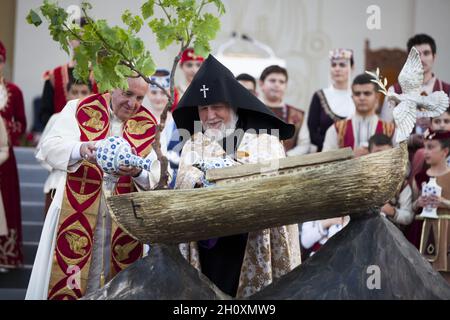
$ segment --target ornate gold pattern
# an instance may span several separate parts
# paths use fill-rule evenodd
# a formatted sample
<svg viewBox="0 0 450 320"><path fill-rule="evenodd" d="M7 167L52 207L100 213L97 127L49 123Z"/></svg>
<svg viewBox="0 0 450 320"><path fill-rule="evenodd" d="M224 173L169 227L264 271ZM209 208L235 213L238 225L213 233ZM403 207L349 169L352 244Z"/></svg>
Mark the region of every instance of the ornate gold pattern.
<svg viewBox="0 0 450 320"><path fill-rule="evenodd" d="M131 119L127 122L127 126L129 127L129 132L135 134L143 135L146 131L154 126L154 124L150 123L146 120L138 121Z"/></svg>
<svg viewBox="0 0 450 320"><path fill-rule="evenodd" d="M88 166L92 168L95 166L86 161L83 161L86 163L83 168L84 169L83 176L82 178L70 177L67 179L70 181L77 181L81 183L80 194L84 194L86 184L92 184L99 185L101 184L100 181L91 179L87 179L88 170Z"/></svg>
<svg viewBox="0 0 450 320"><path fill-rule="evenodd" d="M101 120L102 114L98 111L88 106L87 106L82 109L87 115L91 117L88 121L86 121L81 125L95 129L97 131L101 130L104 126L105 122Z"/></svg>
<svg viewBox="0 0 450 320"><path fill-rule="evenodd" d="M86 105L79 106L83 101L83 99L77 107L76 118L79 119L80 117L80 112L83 111L88 117L92 110L97 112L95 116L97 120L91 120L93 119L88 120L87 122L92 121L89 125L95 125L98 129L89 126L85 126L85 122L79 124L79 128L82 132L88 139L90 141L98 140L101 136L105 135L105 133L109 128L109 114L107 108L101 104L100 100L96 100ZM108 124L100 120L101 116L98 119L98 113L101 115L101 110L106 114ZM104 94L106 95L101 96L108 102L109 100L109 94ZM103 123L103 126L99 128L100 123L96 121L98 120ZM86 128L90 128L96 130L93 132ZM99 110L95 110L94 107L98 109Z"/></svg>
<svg viewBox="0 0 450 320"><path fill-rule="evenodd" d="M80 178L69 176L67 177L68 181L77 181L81 183L81 187L80 192L77 192L71 188L69 183L67 183L67 187L79 204L83 203L95 195L95 193L99 192L99 189L97 189L91 193L87 194L83 194L86 184L94 184L99 186L100 189L101 183L101 182L96 180L86 179L87 173L89 169L90 168L94 169L98 171L100 170L93 164L87 161L83 160L82 165L84 170L83 177L84 178ZM99 176L101 177L102 176L101 172L99 172Z"/></svg>
<svg viewBox="0 0 450 320"><path fill-rule="evenodd" d="M65 241L66 240L69 245L71 251L76 254L81 256L78 258L70 258L65 255L60 249L57 244L57 250L64 262L68 265L78 265L86 256L90 255L92 248L92 237L89 235L87 230L81 225L79 221L77 221L70 225L59 233L64 236ZM85 249L89 246L88 250ZM57 240L59 240L59 236ZM82 235L78 234L81 233Z"/></svg>
<svg viewBox="0 0 450 320"><path fill-rule="evenodd" d="M121 262L126 260L129 259L129 255L132 250L134 250L139 243L136 241L132 241L134 242L127 243L123 245L119 245L119 244L115 246L114 250L117 256L118 261Z"/></svg>
<svg viewBox="0 0 450 320"><path fill-rule="evenodd" d="M81 236L73 232L69 231L65 234L65 238L69 244L71 250L76 254L83 256L86 254L86 250L84 249L89 243L89 241L87 237L83 236Z"/></svg>
<svg viewBox="0 0 450 320"><path fill-rule="evenodd" d="M432 219L425 219L422 228L421 238L420 242L419 251L424 255L429 255L424 257L430 262L435 262L438 258L440 254L441 224L442 222L440 218L435 221ZM435 233L434 235L435 246L431 242L425 249L426 241L429 240L431 232ZM431 245L434 253L430 253L429 251ZM437 234L435 232L435 228L437 228Z"/></svg>
<svg viewBox="0 0 450 320"><path fill-rule="evenodd" d="M17 250L14 249L17 247L17 231L14 229L10 229L8 234L6 237L6 241L2 244L4 245L0 245L0 266L9 266L8 264L8 260L12 258L12 259L17 258L18 254Z"/></svg>
<svg viewBox="0 0 450 320"><path fill-rule="evenodd" d="M239 281L237 297L247 297L271 283L273 279L286 274L301 263L297 225L277 227L249 233ZM269 135L254 135L245 133L237 153L249 155L242 159L241 163L256 163L264 160L281 158L285 156L284 148L277 139ZM202 134L197 134L184 146L180 163L179 180L177 178L177 189L184 189L192 188L196 181L191 179L198 178L198 169L189 165L184 160L191 150L198 153L205 160L223 151L217 142L204 143L207 141ZM183 256L197 269L201 270L197 242L181 243L179 247ZM271 146L261 150L260 145Z"/></svg>
<svg viewBox="0 0 450 320"><path fill-rule="evenodd" d="M58 227L58 234L56 250L53 262L51 278L49 286L49 298L64 296L78 298L77 293L66 286L60 289L61 282L67 277L67 271L63 270L64 264L68 266L80 266L81 295L84 295L89 274L92 251L94 243L93 234L97 224L97 218L100 202L103 174L97 166L86 161L83 161L77 175L69 174L67 180ZM78 106L76 116L81 133L81 141L93 141L105 138L109 129L109 116L108 106L110 99L110 94L105 94L94 101ZM123 134L136 148L148 142L155 137L141 137L157 124L148 112L142 110L126 123ZM136 241L118 244L115 240L116 245L111 247L112 251L112 257L120 270L126 268L129 264L120 262L130 260L130 255L140 243ZM151 151L151 143L149 146L139 152L141 156L145 156ZM74 217L74 222L62 230L61 226ZM113 222L111 235L115 234L118 226ZM128 183L121 183L118 187L133 187ZM92 185L96 185L93 192L85 194ZM117 267L111 270L111 278L117 273ZM78 205L72 206L71 199L75 199ZM130 135L140 136L140 140L132 138ZM90 230L82 225L87 222ZM86 115L80 114L82 110ZM85 121L87 115L90 119ZM52 292L55 287L57 292ZM60 265L61 260L65 263ZM104 98L105 105L102 104Z"/></svg>
<svg viewBox="0 0 450 320"><path fill-rule="evenodd" d="M319 100L324 111L334 122L341 120L345 119L337 115L332 111L330 107L323 91L324 90L318 90L317 93Z"/></svg>

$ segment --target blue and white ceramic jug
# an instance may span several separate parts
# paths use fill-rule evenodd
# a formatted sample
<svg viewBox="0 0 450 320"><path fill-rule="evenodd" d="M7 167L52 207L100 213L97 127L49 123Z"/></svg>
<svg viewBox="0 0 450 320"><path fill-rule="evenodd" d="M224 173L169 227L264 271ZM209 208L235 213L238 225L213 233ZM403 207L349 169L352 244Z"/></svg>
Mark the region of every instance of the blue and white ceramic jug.
<svg viewBox="0 0 450 320"><path fill-rule="evenodd" d="M97 148L96 155L97 163L105 173L113 174L119 171L119 166L128 166L140 168L147 171L151 169L152 160L148 159L143 159L142 157L132 154L130 145L124 138L117 136L112 136L97 143Z"/></svg>

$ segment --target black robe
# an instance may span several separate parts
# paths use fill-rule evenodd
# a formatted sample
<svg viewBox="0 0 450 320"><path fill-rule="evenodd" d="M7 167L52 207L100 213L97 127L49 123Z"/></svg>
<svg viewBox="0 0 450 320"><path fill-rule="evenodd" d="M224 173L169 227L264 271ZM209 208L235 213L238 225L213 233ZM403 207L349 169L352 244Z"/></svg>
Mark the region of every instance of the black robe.
<svg viewBox="0 0 450 320"><path fill-rule="evenodd" d="M240 274L246 247L248 234L246 233L218 238L216 244L210 245L215 242L215 239L198 242L200 263L202 272L221 290L225 293L231 296L236 296L239 283ZM222 148L227 151L228 155L233 158L244 134L233 136L232 140L226 138L221 141ZM235 128L245 130L247 124L240 117ZM227 143L230 145L226 149ZM242 133L245 131L237 131Z"/></svg>

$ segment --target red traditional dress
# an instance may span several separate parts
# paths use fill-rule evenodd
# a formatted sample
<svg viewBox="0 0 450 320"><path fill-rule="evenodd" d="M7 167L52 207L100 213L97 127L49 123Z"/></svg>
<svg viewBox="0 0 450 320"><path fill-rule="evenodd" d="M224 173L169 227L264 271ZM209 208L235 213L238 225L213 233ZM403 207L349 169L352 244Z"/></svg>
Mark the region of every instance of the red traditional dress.
<svg viewBox="0 0 450 320"><path fill-rule="evenodd" d="M19 138L25 132L26 126L26 121L22 91L14 84L6 82L0 84L6 88L8 98L5 106L0 106L0 116L4 119L10 140L9 155L8 159L0 167L0 177L3 186L8 186L2 189L2 196L5 210L8 229L8 235L0 237L0 267L15 268L22 264L22 254L21 250L22 234L21 213L19 179L18 174L15 156L13 150L13 146L19 145Z"/></svg>
<svg viewBox="0 0 450 320"><path fill-rule="evenodd" d="M425 219L422 224L420 243L420 247L419 249L422 254L432 265L435 270L440 272L446 280L450 283L450 226L449 222L450 218L450 210L448 209L438 208L437 212L439 219ZM450 172L444 175L436 178L437 184L442 187L442 197L445 199L450 199Z"/></svg>
<svg viewBox="0 0 450 320"><path fill-rule="evenodd" d="M93 234L96 226L102 188L103 171L96 165L85 161L76 172L68 174L58 230L53 267L49 290L49 299L77 299L82 297L85 292L91 257L91 249L94 241ZM110 98L109 94L91 96L80 102L77 108L76 117L80 129L82 142L103 140L108 136L109 132L110 114L109 110ZM147 109L141 106L137 113L123 125L123 136L136 150L140 156L145 157L150 153L156 130L156 120ZM143 245L124 233L113 221L111 233L111 278L141 257L143 253ZM80 269L81 277L81 289L67 287L68 278L73 274L67 272L68 268L75 265ZM115 189L115 194L122 194L136 191L130 177L121 177Z"/></svg>

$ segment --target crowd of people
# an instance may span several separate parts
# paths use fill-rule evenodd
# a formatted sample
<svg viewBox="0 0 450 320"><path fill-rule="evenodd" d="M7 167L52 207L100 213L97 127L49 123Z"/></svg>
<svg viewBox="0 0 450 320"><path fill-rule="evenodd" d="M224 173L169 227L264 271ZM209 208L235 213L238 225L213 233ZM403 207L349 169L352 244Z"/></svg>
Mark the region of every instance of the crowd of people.
<svg viewBox="0 0 450 320"><path fill-rule="evenodd" d="M157 166L149 172L131 167L122 166L113 185L96 164L96 142L114 135L123 136L131 145L135 153L158 163L153 145L157 125L168 100L170 73L166 68L158 68L150 78L155 83L149 86L143 79L128 78L129 90L115 89L108 93L99 93L94 79L87 83L78 82L72 75L76 61L72 61L45 73L40 119L45 126L36 150L36 158L50 172L44 188L46 218L27 293L29 299L77 299L100 288L116 274L144 255L150 248L130 237L109 217L104 194L120 194L154 189L158 184L161 167ZM232 166L351 147L356 158L395 147L395 126L392 115L393 106L386 102L381 105L378 86L368 74L354 75L354 55L351 49L334 49L329 54L329 86L314 92L309 106L294 106L286 102L289 75L285 68L275 65L265 68L258 80L248 74L234 75L212 56L206 58L196 55L191 48L182 53L179 67L185 77L184 82L176 85L175 98L160 138L162 152L169 159L170 188L186 189L210 186L203 170L192 161L192 151L201 154L202 160L218 166L226 159ZM334 235L348 225L351 217L345 216L189 243L180 244L180 253L196 268L201 271L223 291L231 296L248 297L288 272L315 253ZM448 224L450 213L450 109L440 116L430 119L419 118L408 142L410 163L409 174L398 193L381 207L380 213L399 227L405 236L450 284L450 232ZM13 150L26 128L23 98L19 88L1 77L7 53L0 42L0 90L5 90L7 98L0 101L0 268L3 273L22 264L20 196L16 162ZM419 51L424 70L423 95L442 90L449 96L450 85L436 77L433 67L436 60L436 44L432 37L419 33L407 41L407 51L414 47ZM433 177L442 189L442 195L427 196L422 194L422 187ZM424 207L436 207L439 219L417 219ZM81 279L77 286L66 286L75 264ZM400 85L396 84L389 88L390 92L402 93ZM182 141L181 130L189 132L190 140ZM195 132L194 121L201 122L201 131ZM231 129L233 140L228 139Z"/></svg>

